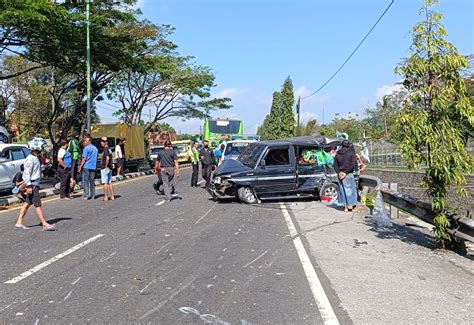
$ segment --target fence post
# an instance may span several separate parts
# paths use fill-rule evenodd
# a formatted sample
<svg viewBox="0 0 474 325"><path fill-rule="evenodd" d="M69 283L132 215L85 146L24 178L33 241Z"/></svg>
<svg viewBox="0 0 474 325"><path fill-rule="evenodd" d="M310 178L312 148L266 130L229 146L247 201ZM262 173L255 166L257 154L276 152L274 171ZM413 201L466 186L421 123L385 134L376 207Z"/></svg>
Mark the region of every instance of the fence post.
<svg viewBox="0 0 474 325"><path fill-rule="evenodd" d="M393 219L399 219L399 209L391 205L390 206L390 218ZM389 183L389 188L391 191L398 192L398 183Z"/></svg>

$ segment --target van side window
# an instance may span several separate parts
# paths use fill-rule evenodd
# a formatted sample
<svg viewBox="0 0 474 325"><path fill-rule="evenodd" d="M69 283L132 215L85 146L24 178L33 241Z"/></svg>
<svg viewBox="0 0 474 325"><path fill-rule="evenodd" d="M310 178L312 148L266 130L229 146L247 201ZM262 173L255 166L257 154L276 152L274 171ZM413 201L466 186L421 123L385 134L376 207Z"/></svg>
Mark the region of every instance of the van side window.
<svg viewBox="0 0 474 325"><path fill-rule="evenodd" d="M290 164L289 153L289 149L287 148L281 148L277 149L270 149L267 153L267 154L265 158L265 165L268 166L288 165Z"/></svg>

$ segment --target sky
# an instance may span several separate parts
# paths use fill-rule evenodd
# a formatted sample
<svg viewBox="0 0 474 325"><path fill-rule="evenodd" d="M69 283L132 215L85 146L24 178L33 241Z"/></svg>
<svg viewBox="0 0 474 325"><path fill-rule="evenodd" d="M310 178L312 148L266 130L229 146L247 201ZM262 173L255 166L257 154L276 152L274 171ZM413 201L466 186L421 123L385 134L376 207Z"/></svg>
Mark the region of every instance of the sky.
<svg viewBox="0 0 474 325"><path fill-rule="evenodd" d="M331 76L350 54L389 4L391 0L140 0L138 4L145 18L156 24L170 24L177 29L170 39L179 46L178 51L181 55L193 55L197 64L209 66L216 76L216 86L213 90L213 95L219 97L231 97L232 109L214 112L212 117L229 117L243 119L246 133L254 133L270 110L272 93L280 89L287 75L292 78L296 96L307 96L317 89ZM423 2L419 0L395 0L393 5L358 51L333 80L317 94L301 102L301 116L302 122L314 117L321 123L329 123L337 113L343 116L359 114L360 119L364 114L365 108L374 104L383 96L393 90L400 78L393 70L408 53L411 42L410 28L422 19L417 13ZM443 0L434 9L444 15L442 22L448 32L448 40L456 46L461 54L474 54L474 0ZM169 123L180 133L197 133L204 121L192 120L168 119ZM98 108L104 122L114 121L111 110Z"/></svg>

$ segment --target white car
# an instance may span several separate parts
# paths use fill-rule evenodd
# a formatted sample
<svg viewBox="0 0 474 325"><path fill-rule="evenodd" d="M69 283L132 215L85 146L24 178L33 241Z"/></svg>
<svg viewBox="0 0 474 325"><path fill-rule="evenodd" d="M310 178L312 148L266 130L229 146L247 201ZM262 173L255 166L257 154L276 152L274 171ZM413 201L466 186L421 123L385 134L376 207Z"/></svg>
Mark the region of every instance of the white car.
<svg viewBox="0 0 474 325"><path fill-rule="evenodd" d="M13 185L12 181L14 176L20 171L20 166L25 163L26 158L30 153L30 152L26 145L12 144L0 144L0 191L7 191L12 189Z"/></svg>
<svg viewBox="0 0 474 325"><path fill-rule="evenodd" d="M149 157L151 165L152 169L153 168L156 162L159 152L163 150L164 148L164 146L155 146L150 148L150 153Z"/></svg>
<svg viewBox="0 0 474 325"><path fill-rule="evenodd" d="M232 140L234 141L229 141L225 143L225 146L222 155L220 163L225 160L229 159L233 159L236 160L240 155L243 149L245 148L251 143L258 142L255 140Z"/></svg>

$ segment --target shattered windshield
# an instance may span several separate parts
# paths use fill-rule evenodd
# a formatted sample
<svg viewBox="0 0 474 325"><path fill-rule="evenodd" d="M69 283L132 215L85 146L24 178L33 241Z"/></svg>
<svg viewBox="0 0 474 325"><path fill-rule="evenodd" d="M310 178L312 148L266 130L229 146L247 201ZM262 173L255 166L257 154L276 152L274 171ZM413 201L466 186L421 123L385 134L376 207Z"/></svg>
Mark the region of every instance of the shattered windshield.
<svg viewBox="0 0 474 325"><path fill-rule="evenodd" d="M265 148L265 146L263 145L255 144L251 144L244 148L241 153L240 157L238 159L241 163L248 167L253 168L255 168L256 165L260 156Z"/></svg>

